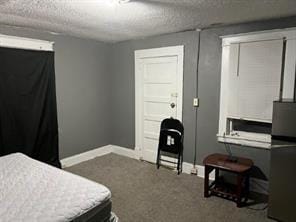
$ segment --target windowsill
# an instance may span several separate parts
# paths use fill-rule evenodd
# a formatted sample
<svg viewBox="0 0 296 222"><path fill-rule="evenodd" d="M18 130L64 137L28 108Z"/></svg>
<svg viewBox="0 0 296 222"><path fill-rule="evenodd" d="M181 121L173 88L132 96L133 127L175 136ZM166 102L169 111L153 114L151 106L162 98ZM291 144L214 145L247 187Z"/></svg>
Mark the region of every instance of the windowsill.
<svg viewBox="0 0 296 222"><path fill-rule="evenodd" d="M271 143L267 142L256 141L243 138L239 138L230 136L225 136L217 135L217 138L218 142L227 143L244 146L252 147L256 148L265 149L269 150L271 147Z"/></svg>

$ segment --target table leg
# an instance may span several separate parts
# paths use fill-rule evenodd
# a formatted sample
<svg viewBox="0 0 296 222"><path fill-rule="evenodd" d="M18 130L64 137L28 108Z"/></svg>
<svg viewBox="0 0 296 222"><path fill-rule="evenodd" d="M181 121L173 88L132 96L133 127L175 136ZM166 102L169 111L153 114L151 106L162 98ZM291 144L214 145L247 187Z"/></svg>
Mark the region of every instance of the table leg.
<svg viewBox="0 0 296 222"><path fill-rule="evenodd" d="M245 191L246 193L245 202L249 201L248 200L250 189L249 191L250 187L250 177L248 172L245 178Z"/></svg>
<svg viewBox="0 0 296 222"><path fill-rule="evenodd" d="M237 177L237 195L236 193L237 199L237 207L241 207L242 206L241 202L242 198L242 194L243 178L244 178L242 174L238 174Z"/></svg>
<svg viewBox="0 0 296 222"><path fill-rule="evenodd" d="M215 170L215 182L218 183L219 181L218 182L219 178L219 170L217 167Z"/></svg>
<svg viewBox="0 0 296 222"><path fill-rule="evenodd" d="M204 197L207 197L205 198L209 197L209 178L210 168L209 166L205 166L205 171L204 186Z"/></svg>

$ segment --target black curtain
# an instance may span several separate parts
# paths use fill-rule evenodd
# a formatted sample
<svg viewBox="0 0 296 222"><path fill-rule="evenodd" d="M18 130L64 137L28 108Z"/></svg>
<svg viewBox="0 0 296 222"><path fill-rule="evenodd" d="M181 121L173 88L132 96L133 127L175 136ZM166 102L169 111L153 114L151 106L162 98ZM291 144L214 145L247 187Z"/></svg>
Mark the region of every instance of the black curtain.
<svg viewBox="0 0 296 222"><path fill-rule="evenodd" d="M16 152L21 152L33 158L55 166L60 167L58 151L58 129L56 99L55 79L54 62L54 52L26 50L5 48L0 48L0 156Z"/></svg>

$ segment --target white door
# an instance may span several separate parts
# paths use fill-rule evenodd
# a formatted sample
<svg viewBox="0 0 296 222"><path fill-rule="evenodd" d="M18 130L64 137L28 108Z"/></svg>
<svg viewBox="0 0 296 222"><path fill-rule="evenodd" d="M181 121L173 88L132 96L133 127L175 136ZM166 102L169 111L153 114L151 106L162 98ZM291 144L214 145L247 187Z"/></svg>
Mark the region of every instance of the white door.
<svg viewBox="0 0 296 222"><path fill-rule="evenodd" d="M182 99L183 77L183 46L175 46L155 49L141 50L136 51L135 53L136 101L136 150L138 150L140 158L150 162L156 162L160 125L161 121L166 118L173 117L182 120Z"/></svg>

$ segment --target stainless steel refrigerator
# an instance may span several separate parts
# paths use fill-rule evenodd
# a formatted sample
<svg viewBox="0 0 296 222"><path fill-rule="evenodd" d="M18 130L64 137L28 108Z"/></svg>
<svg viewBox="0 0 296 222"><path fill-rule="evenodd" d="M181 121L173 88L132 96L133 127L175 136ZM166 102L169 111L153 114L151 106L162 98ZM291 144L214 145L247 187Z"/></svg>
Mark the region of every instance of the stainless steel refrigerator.
<svg viewBox="0 0 296 222"><path fill-rule="evenodd" d="M268 217L285 222L296 222L296 105L295 101L285 100L274 102L272 132L273 141L272 142L270 166L270 180Z"/></svg>

